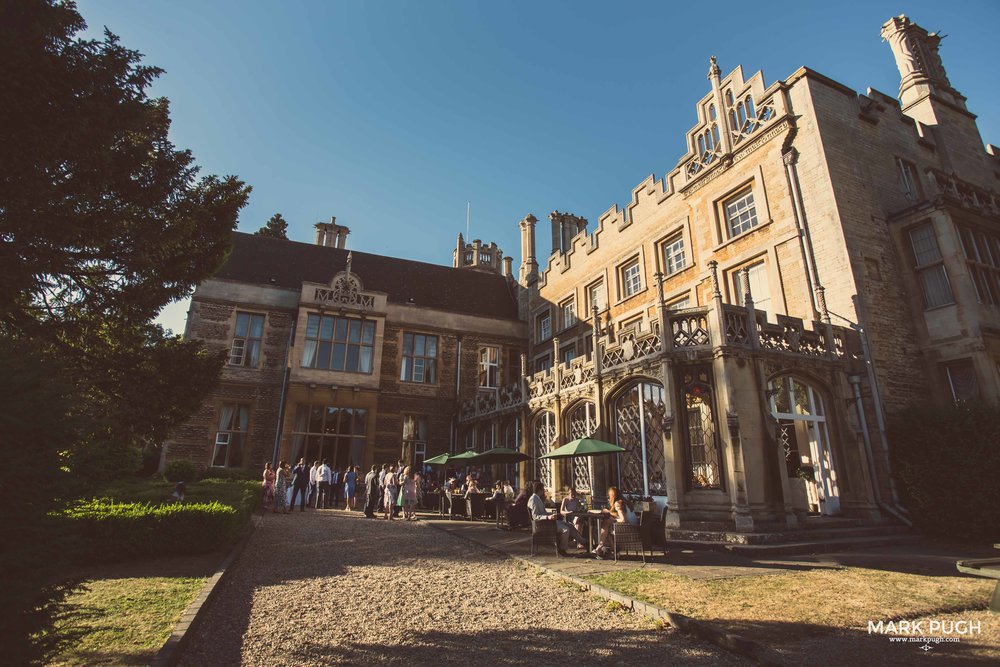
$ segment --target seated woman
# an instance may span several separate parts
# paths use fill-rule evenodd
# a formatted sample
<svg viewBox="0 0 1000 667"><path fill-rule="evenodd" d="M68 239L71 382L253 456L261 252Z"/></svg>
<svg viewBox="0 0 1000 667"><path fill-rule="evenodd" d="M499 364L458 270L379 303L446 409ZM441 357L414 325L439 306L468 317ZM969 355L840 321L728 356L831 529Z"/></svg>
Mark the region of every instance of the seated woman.
<svg viewBox="0 0 1000 667"><path fill-rule="evenodd" d="M530 490L536 482L529 482L517 497L513 501L512 505L508 509L508 517L510 528L517 528L529 526L531 521L527 507L528 501L531 496Z"/></svg>
<svg viewBox="0 0 1000 667"><path fill-rule="evenodd" d="M498 481L494 486L493 493L490 497L485 499L484 504L484 514L495 518L498 505L497 503L505 499L501 482Z"/></svg>
<svg viewBox="0 0 1000 667"><path fill-rule="evenodd" d="M637 525L638 521L634 513L624 501L617 487L612 486L608 488L609 509L605 511L606 517L602 523L599 542L595 552L595 558L601 560L606 555L610 540L611 529L614 523L628 523L632 525Z"/></svg>
<svg viewBox="0 0 1000 667"><path fill-rule="evenodd" d="M534 486L534 493L528 501L528 509L533 521L555 521L559 541L558 550L561 555L565 555L568 539L573 538L581 548L585 548L585 539L575 527L567 522L558 519L556 514L550 514L544 505L545 488L541 482L536 482Z"/></svg>
<svg viewBox="0 0 1000 667"><path fill-rule="evenodd" d="M468 476L467 481L466 489L464 495L467 500L472 493L481 493L476 479Z"/></svg>
<svg viewBox="0 0 1000 667"><path fill-rule="evenodd" d="M570 487L567 494L562 500L559 511L559 515L563 520L567 520L565 515L577 512L581 510L581 504L574 488ZM572 519L573 526L579 531L581 527L582 520L579 516Z"/></svg>

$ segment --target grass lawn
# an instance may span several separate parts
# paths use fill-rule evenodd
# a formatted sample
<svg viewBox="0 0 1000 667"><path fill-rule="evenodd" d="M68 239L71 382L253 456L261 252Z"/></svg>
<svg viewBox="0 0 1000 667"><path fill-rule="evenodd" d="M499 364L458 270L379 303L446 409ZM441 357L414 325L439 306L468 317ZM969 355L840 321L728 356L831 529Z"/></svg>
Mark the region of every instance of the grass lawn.
<svg viewBox="0 0 1000 667"><path fill-rule="evenodd" d="M764 643L779 643L814 637L826 630L849 629L866 632L868 620L910 619L986 608L995 581L955 576L931 576L853 567L840 569L820 569L755 576L696 580L670 573L651 571L628 571L588 577L593 582L698 619L723 621L725 626Z"/></svg>
<svg viewBox="0 0 1000 667"><path fill-rule="evenodd" d="M81 566L66 575L84 582L84 587L68 599L74 610L57 625L57 632L72 639L68 647L52 664L61 665L147 665L169 636L182 613L225 556L225 551L204 554L124 560ZM207 479L187 485L186 504L216 501L233 507L248 519L260 497L260 482L228 479ZM89 497L109 498L121 502L136 502L156 505L175 502L171 496L174 485L158 479L127 478L106 485L92 492Z"/></svg>
<svg viewBox="0 0 1000 667"><path fill-rule="evenodd" d="M156 559L82 568L76 574L84 579L86 588L73 594L69 600L77 609L58 626L58 631L76 636L68 648L52 662L56 665L147 665L170 634L183 611L196 595L225 554L215 554Z"/></svg>

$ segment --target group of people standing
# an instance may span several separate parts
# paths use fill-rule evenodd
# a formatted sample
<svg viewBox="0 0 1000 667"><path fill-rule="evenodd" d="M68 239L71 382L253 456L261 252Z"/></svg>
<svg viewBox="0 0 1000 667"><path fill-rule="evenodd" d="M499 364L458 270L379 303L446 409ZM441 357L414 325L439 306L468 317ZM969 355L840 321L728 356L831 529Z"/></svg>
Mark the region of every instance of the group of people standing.
<svg viewBox="0 0 1000 667"><path fill-rule="evenodd" d="M382 513L385 520L391 520L402 513L404 520L416 520L416 510L422 490L421 477L409 466L405 466L400 459L395 467L389 464L374 464L364 480L365 498L364 513L367 518L375 518L376 513Z"/></svg>
<svg viewBox="0 0 1000 667"><path fill-rule="evenodd" d="M289 513L299 501L300 511L304 511L307 504L318 509L337 508L342 499L344 503L344 509L352 510L357 508L357 490L361 467L331 468L326 460L314 462L310 469L303 457L293 469L285 460L278 463L277 469L273 469L271 464L267 463L263 472L263 495L265 508L270 506L275 513Z"/></svg>

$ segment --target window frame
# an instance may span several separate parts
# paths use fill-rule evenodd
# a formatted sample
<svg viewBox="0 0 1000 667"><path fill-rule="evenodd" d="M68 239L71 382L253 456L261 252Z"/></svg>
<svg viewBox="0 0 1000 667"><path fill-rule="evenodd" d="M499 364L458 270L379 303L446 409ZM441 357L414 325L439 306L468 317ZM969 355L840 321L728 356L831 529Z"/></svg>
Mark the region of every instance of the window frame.
<svg viewBox="0 0 1000 667"><path fill-rule="evenodd" d="M251 368L255 368L260 365L266 321L266 314L244 311L236 311L236 318L233 337L226 365ZM239 333L241 317L246 317L246 332L242 337ZM253 337L255 320L260 322L260 337ZM248 362L248 350L256 349L256 354L251 354L252 360ZM236 351L239 344L239 352ZM256 346L251 344L255 342Z"/></svg>
<svg viewBox="0 0 1000 667"><path fill-rule="evenodd" d="M561 321L562 329L566 329L576 325L579 321L576 310L576 297L575 295L563 300L559 304L559 312ZM571 309L567 318L567 308Z"/></svg>
<svg viewBox="0 0 1000 667"><path fill-rule="evenodd" d="M760 227L762 223L761 218L757 210L757 199L753 182L746 184L720 200L720 209L725 235L725 240L731 240L745 235ZM753 220L753 224L746 227L741 227L740 231L734 231L733 218L730 214L730 206L748 197L751 199L751 205L744 210L737 213L736 218L741 217L745 211L751 211L749 220Z"/></svg>
<svg viewBox="0 0 1000 667"><path fill-rule="evenodd" d="M922 198L922 190L919 175L915 164L914 163L897 156L895 161L903 195L908 201L915 202Z"/></svg>
<svg viewBox="0 0 1000 667"><path fill-rule="evenodd" d="M607 293L605 286L605 281L602 276L601 278L588 284L586 289L587 307L588 314L591 314L595 305L594 298L593 298L595 290L601 291L601 305L598 306L598 312L602 312L609 308Z"/></svg>
<svg viewBox="0 0 1000 667"><path fill-rule="evenodd" d="M478 380L478 389L495 389L500 387L500 358L501 350L499 346L493 345L480 345L478 352L479 359L478 364L479 375ZM489 351L495 352L495 362L489 359ZM488 355L484 358L484 354Z"/></svg>
<svg viewBox="0 0 1000 667"><path fill-rule="evenodd" d="M956 304L954 293L941 251L935 227L932 221L927 220L907 228L906 233L910 249L910 256L913 262L913 266L925 311L949 306ZM933 271L938 272L943 278L943 283L948 292L947 301L939 303L930 303L927 284L924 276ZM915 244L914 233L926 229L930 230L930 237L934 243L936 258L921 264L918 255L920 251Z"/></svg>
<svg viewBox="0 0 1000 667"><path fill-rule="evenodd" d="M404 331L400 365L400 381L418 384L437 384L437 361L440 344L439 335ZM434 344L434 356L427 355L427 344L431 339ZM423 339L423 354L416 354L418 337ZM421 362L420 371L423 379L416 379L418 358ZM411 353L407 354L407 337L412 338L409 347Z"/></svg>
<svg viewBox="0 0 1000 667"><path fill-rule="evenodd" d="M300 366L305 369L369 375L373 374L375 365L376 342L378 331L377 320L368 318L318 312L307 313L303 342L303 348ZM334 361L337 354L337 346L343 346L343 368L334 368ZM353 369L347 367L352 348L356 349L357 368ZM359 324L358 342L351 342L352 322ZM327 352L327 366L319 366L323 345L328 345ZM329 339L323 337L325 319L332 320ZM341 320L345 322L344 339L338 339L338 324ZM368 370L362 370L362 362L365 358L363 351L368 349ZM312 345L313 365L306 364L306 360L310 352L310 342ZM316 317L315 336L310 336L311 322ZM370 327L371 334L370 342L365 343L366 331Z"/></svg>
<svg viewBox="0 0 1000 667"><path fill-rule="evenodd" d="M250 423L250 404L235 402L224 402L217 405L215 425L216 426L210 467L217 468L242 467L246 457L246 441ZM219 428L218 417L225 406L232 406L233 413L229 424L230 428ZM242 454L239 465L231 465L231 457L234 444L238 444ZM244 430L240 430L234 426L238 427L242 411L245 411L246 421L246 426ZM219 457L219 447L225 447L224 463L220 464L216 463Z"/></svg>
<svg viewBox="0 0 1000 667"><path fill-rule="evenodd" d="M636 296L645 290L644 272L640 255L636 255L618 265L616 272L618 277L620 301L626 300ZM636 269L635 277L634 281L626 275L632 268ZM635 287L633 291L629 291L629 285L634 283Z"/></svg>
<svg viewBox="0 0 1000 667"><path fill-rule="evenodd" d="M543 342L552 338L553 332L551 311L548 309L538 312L535 316L535 328L536 342ZM546 327L548 331L544 336ZM545 325L547 322L547 328Z"/></svg>
<svg viewBox="0 0 1000 667"><path fill-rule="evenodd" d="M658 255L661 263L661 270L666 277L672 276L681 272L690 266L687 249L687 244L683 230L678 230L659 243L659 251ZM674 267L671 271L669 258L677 256L679 254L681 258L681 264ZM667 254L668 249L678 245L680 246L679 253L673 253L669 257Z"/></svg>
<svg viewBox="0 0 1000 667"><path fill-rule="evenodd" d="M992 233L964 223L958 223L956 226L960 239L963 255L966 261L968 271L977 295L977 300L981 305L1000 306L1000 238Z"/></svg>

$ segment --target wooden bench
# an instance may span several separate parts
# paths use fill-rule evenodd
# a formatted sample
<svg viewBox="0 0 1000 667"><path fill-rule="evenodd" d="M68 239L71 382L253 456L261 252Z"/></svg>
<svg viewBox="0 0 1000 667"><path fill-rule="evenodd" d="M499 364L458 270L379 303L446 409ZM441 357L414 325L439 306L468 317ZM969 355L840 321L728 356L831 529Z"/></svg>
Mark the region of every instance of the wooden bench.
<svg viewBox="0 0 1000 667"><path fill-rule="evenodd" d="M986 559L974 559L957 561L956 566L958 570L963 573L985 578L989 578L997 580L997 584L993 592L989 609L995 613L1000 613L1000 558L988 558ZM1000 544L994 544L994 548L1000 549Z"/></svg>

